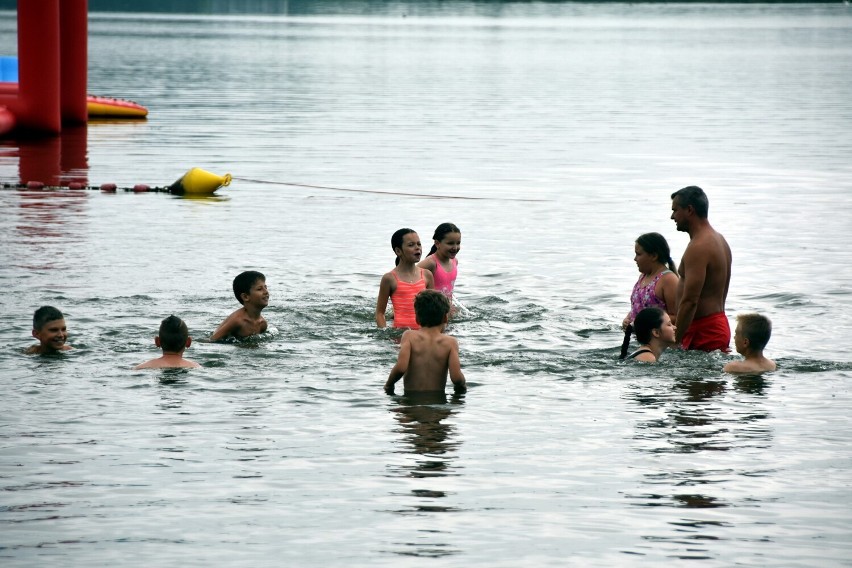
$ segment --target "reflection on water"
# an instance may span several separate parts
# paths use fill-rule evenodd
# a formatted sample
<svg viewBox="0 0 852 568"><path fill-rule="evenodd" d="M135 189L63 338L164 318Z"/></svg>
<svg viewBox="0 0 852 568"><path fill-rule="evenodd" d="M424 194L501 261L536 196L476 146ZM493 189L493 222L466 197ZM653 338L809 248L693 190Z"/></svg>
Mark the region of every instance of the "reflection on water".
<svg viewBox="0 0 852 568"><path fill-rule="evenodd" d="M400 427L394 431L403 437L396 445L399 453L410 455L415 464L390 465L389 470L395 475L416 480L438 482L447 476L459 475L452 464L460 444L452 438L458 435L454 426L445 422L460 409L464 402L464 395L453 394L450 398L443 392L429 393L408 393L395 399L395 403L390 409ZM459 550L447 543L449 534L439 528L443 522L435 518L433 528L427 531L421 531L416 542L399 543L399 547L394 553L402 556L441 557L458 554ZM415 503L393 512L405 517L458 512L458 508L443 502L453 494L437 487L419 485L411 488L408 498L413 499ZM406 495L394 494L395 499Z"/></svg>
<svg viewBox="0 0 852 568"><path fill-rule="evenodd" d="M731 385L725 380L697 378L677 379L667 384L644 385L630 390L628 396L645 418L636 423L635 439L640 442L640 450L651 456L647 471L641 476L638 491L625 495L633 506L644 508L689 509L689 515L667 520L670 531L658 526L645 531L642 538L649 542L668 543L684 548L673 555L682 559L706 559L714 556L707 543L726 539L719 535L739 526L732 517L712 512L729 508L759 507L761 499L754 492L743 491L742 480L762 478L773 474L764 463L742 463L725 455L757 452L772 446L773 431L769 424L772 415L761 405L768 384L764 377L730 377Z"/></svg>
<svg viewBox="0 0 852 568"><path fill-rule="evenodd" d="M443 422L458 410L456 406L462 405L464 400L463 395L453 395L449 401L446 393L407 393L398 399L399 405L391 409L400 427L397 432L402 434L402 441L407 445L406 453L414 453L415 462L414 466L406 465L398 468L399 473L416 478L426 478L453 474L451 462L459 443L452 439L456 427ZM443 497L443 494L429 495L435 497Z"/></svg>
<svg viewBox="0 0 852 568"><path fill-rule="evenodd" d="M84 125L65 127L60 135L44 137L27 137L9 140L0 140L0 148L10 148L10 152L4 152L5 160L18 159L18 182L24 184L31 182L40 182L48 186L66 186L72 182L84 185L88 185L88 126Z"/></svg>

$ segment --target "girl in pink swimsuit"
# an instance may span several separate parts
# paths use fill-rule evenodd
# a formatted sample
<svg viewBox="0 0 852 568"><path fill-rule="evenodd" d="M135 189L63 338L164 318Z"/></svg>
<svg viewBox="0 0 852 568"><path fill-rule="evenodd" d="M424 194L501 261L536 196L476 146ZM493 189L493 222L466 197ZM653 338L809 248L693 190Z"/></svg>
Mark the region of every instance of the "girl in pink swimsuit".
<svg viewBox="0 0 852 568"><path fill-rule="evenodd" d="M414 298L420 290L435 288L432 273L417 266L422 254L422 247L419 236L412 229L404 228L395 232L391 239L391 245L396 255L396 267L382 276L376 307L375 316L377 327L384 328L387 324L385 314L389 298L394 310L393 327L419 329L414 312Z"/></svg>
<svg viewBox="0 0 852 568"><path fill-rule="evenodd" d="M456 258L461 246L461 233L459 228L452 223L442 223L435 230L433 237L434 244L426 258L417 265L421 268L427 269L433 274L435 289L442 292L452 302L454 286L458 270L458 262Z"/></svg>

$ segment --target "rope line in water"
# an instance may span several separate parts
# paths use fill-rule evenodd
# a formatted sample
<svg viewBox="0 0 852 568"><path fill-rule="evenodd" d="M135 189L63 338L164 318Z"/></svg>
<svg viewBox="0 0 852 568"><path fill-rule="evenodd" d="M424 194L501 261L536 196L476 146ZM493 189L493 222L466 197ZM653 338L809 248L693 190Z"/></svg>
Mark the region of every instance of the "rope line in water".
<svg viewBox="0 0 852 568"><path fill-rule="evenodd" d="M544 199L522 198L478 197L425 194L400 192L394 191L383 191L359 189L315 185L290 182L283 182L237 177L235 176L231 179L263 184L279 185L315 189L350 192L400 196L419 198L444 199L467 200L494 200L507 201L538 202L549 201Z"/></svg>
<svg viewBox="0 0 852 568"><path fill-rule="evenodd" d="M547 199L527 198L481 197L425 194L390 191L383 191L326 186L289 182L281 182L239 177L234 177L230 179L262 184L277 185L314 189L360 193L430 199L480 200L524 202L543 202L552 201ZM52 186L41 183L7 183L0 184L0 189L27 190L99 190L105 192L147 192L176 193L171 186L148 186L144 184L138 184L133 187L118 187L114 184L104 184L100 186L93 186L77 183L66 186Z"/></svg>

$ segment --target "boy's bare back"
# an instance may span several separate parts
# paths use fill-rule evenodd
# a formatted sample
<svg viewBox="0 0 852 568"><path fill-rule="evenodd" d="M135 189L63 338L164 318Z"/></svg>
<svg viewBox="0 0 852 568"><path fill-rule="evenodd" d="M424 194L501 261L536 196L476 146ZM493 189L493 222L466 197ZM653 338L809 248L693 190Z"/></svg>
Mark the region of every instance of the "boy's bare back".
<svg viewBox="0 0 852 568"><path fill-rule="evenodd" d="M460 366L458 343L456 339L442 333L442 325L407 331L403 334L397 363L392 370L385 386L386 392L393 392L393 385L403 376L405 391L442 391L446 388L447 376L449 375L457 391L463 391L466 387L465 379Z"/></svg>

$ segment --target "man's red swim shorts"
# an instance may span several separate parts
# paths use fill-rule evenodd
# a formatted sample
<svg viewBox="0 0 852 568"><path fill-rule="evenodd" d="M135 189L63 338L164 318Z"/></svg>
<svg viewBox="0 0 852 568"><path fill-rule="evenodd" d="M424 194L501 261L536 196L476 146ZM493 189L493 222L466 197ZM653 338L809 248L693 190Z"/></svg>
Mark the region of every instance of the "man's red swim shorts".
<svg viewBox="0 0 852 568"><path fill-rule="evenodd" d="M712 351L719 350L728 353L730 348L731 331L727 317L724 312L714 314L693 320L682 340L682 348L692 350Z"/></svg>

